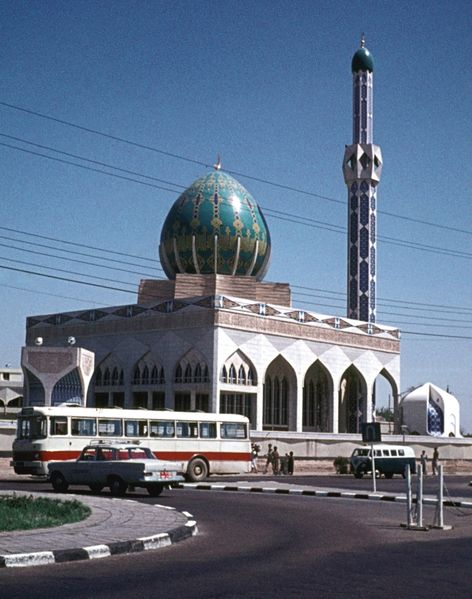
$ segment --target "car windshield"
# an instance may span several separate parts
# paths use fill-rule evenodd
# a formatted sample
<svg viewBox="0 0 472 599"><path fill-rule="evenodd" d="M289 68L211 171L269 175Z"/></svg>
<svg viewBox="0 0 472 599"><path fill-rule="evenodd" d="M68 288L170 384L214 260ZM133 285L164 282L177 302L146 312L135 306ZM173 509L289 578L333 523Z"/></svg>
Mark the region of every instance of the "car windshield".
<svg viewBox="0 0 472 599"><path fill-rule="evenodd" d="M146 447L132 447L128 448L119 448L117 459L122 460L130 460L155 459L155 457L150 449Z"/></svg>

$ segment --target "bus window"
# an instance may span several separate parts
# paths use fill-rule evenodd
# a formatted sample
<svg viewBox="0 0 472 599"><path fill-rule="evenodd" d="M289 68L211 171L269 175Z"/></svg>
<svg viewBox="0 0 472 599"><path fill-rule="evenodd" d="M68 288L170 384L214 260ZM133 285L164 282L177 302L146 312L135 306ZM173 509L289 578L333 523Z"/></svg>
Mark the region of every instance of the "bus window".
<svg viewBox="0 0 472 599"><path fill-rule="evenodd" d="M220 428L220 432L221 438L243 439L247 438L247 434L246 425L243 423L221 423Z"/></svg>
<svg viewBox="0 0 472 599"><path fill-rule="evenodd" d="M391 455L396 457L397 455L397 450L393 449L391 451Z"/></svg>
<svg viewBox="0 0 472 599"><path fill-rule="evenodd" d="M71 418L71 434L75 436L96 436L96 420L93 418Z"/></svg>
<svg viewBox="0 0 472 599"><path fill-rule="evenodd" d="M203 422L199 424L200 430L200 437L205 439L206 438L216 438L216 423L212 422Z"/></svg>
<svg viewBox="0 0 472 599"><path fill-rule="evenodd" d="M17 435L17 439L42 439L47 437L47 427L46 418L42 416L32 416L34 417L19 418L18 422Z"/></svg>
<svg viewBox="0 0 472 599"><path fill-rule="evenodd" d="M124 420L125 428L125 436L132 437L147 437L148 424L146 420Z"/></svg>
<svg viewBox="0 0 472 599"><path fill-rule="evenodd" d="M99 436L122 436L122 421L119 419L98 419L98 432Z"/></svg>
<svg viewBox="0 0 472 599"><path fill-rule="evenodd" d="M158 437L173 438L175 433L175 427L173 421L150 421L150 437Z"/></svg>
<svg viewBox="0 0 472 599"><path fill-rule="evenodd" d="M383 455L385 456L389 456L389 450L384 449L383 451Z"/></svg>
<svg viewBox="0 0 472 599"><path fill-rule="evenodd" d="M176 423L176 431L177 437L194 437L192 438L198 437L198 424L195 422L180 422L180 421Z"/></svg>
<svg viewBox="0 0 472 599"><path fill-rule="evenodd" d="M68 433L67 426L67 417L50 417L50 435L65 435Z"/></svg>

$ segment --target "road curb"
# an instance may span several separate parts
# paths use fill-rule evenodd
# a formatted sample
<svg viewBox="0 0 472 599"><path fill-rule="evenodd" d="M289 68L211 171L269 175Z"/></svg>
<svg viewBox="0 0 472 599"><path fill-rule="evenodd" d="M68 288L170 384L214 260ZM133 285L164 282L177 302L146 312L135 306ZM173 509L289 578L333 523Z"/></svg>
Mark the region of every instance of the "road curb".
<svg viewBox="0 0 472 599"><path fill-rule="evenodd" d="M114 555L135 553L167 547L199 533L196 520L189 520L183 525L167 532L127 541L111 542L113 543L77 548L36 552L16 554L8 554L0 555L0 568L9 567L27 567L74 561L98 559Z"/></svg>
<svg viewBox="0 0 472 599"><path fill-rule="evenodd" d="M300 495L305 496L366 500L406 503L406 495L391 495L376 493L371 493L347 491L341 491L279 487L266 487L228 484L186 483L179 483L175 488L185 489L206 490L213 490L231 492L244 492ZM444 507L454 507L459 508L472 509L472 501L462 501L446 500L442 502ZM425 505L437 505L437 498L425 497L423 501ZM416 498L413 498L413 503L416 503Z"/></svg>

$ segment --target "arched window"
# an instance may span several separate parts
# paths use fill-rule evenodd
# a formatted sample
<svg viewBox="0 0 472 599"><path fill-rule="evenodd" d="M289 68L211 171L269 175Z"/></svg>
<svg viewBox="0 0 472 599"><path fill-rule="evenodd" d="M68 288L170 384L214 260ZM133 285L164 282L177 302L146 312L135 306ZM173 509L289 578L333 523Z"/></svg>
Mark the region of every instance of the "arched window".
<svg viewBox="0 0 472 599"><path fill-rule="evenodd" d="M140 385L141 375L139 366L136 366L133 377L133 384L135 385Z"/></svg>
<svg viewBox="0 0 472 599"><path fill-rule="evenodd" d="M109 386L111 383L111 374L109 368L107 367L104 374L103 381L103 385L105 386Z"/></svg>
<svg viewBox="0 0 472 599"><path fill-rule="evenodd" d="M228 382L231 384L236 384L236 372L235 368L233 364L231 364L229 371L229 378Z"/></svg>
<svg viewBox="0 0 472 599"><path fill-rule="evenodd" d="M195 370L194 377L194 381L195 383L199 383L202 382L202 369L200 364L197 364Z"/></svg>
<svg viewBox="0 0 472 599"><path fill-rule="evenodd" d="M149 383L149 370L147 364L142 371L141 384L146 385L150 384Z"/></svg>
<svg viewBox="0 0 472 599"><path fill-rule="evenodd" d="M160 371L159 378L159 384L165 384L165 376L164 369L162 366Z"/></svg>
<svg viewBox="0 0 472 599"><path fill-rule="evenodd" d="M154 365L151 372L150 383L153 384L158 384L159 382L159 375L157 367Z"/></svg>
<svg viewBox="0 0 472 599"><path fill-rule="evenodd" d="M247 384L250 385L254 385L254 375L252 369L253 368L248 368L247 379Z"/></svg>
<svg viewBox="0 0 472 599"><path fill-rule="evenodd" d="M177 383L181 383L182 381L182 368L181 364L178 364L176 368L175 375L175 382Z"/></svg>
<svg viewBox="0 0 472 599"><path fill-rule="evenodd" d="M112 379L112 385L114 385L115 386L120 384L120 376L119 369L115 367L113 370Z"/></svg>
<svg viewBox="0 0 472 599"><path fill-rule="evenodd" d="M222 373L222 378L221 376L222 382L227 383L228 381L228 376L226 366L223 366Z"/></svg>
<svg viewBox="0 0 472 599"><path fill-rule="evenodd" d="M247 381L246 380L246 373L243 365L241 365L238 372L238 384L242 385L246 385Z"/></svg>
<svg viewBox="0 0 472 599"><path fill-rule="evenodd" d="M204 383L208 383L210 380L208 367L209 366L205 365L203 373L203 381Z"/></svg>
<svg viewBox="0 0 472 599"><path fill-rule="evenodd" d="M100 386L103 384L102 381L102 373L101 368L98 368L96 373L95 382L95 386Z"/></svg>
<svg viewBox="0 0 472 599"><path fill-rule="evenodd" d="M192 369L190 364L187 364L185 371L184 380L185 383L191 383L192 381Z"/></svg>

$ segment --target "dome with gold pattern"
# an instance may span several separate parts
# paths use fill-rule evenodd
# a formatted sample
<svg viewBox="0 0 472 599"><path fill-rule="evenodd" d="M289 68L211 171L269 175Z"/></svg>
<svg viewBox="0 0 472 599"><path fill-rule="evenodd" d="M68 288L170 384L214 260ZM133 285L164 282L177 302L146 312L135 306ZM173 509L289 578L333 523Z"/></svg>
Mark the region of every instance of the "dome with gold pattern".
<svg viewBox="0 0 472 599"><path fill-rule="evenodd" d="M254 276L260 281L266 274L269 264L271 248L270 235L264 216L250 193L237 181L229 175L219 170L215 170L195 181L175 202L171 208L162 228L159 250L161 264L168 278L173 279L177 273L198 274L217 274Z"/></svg>

